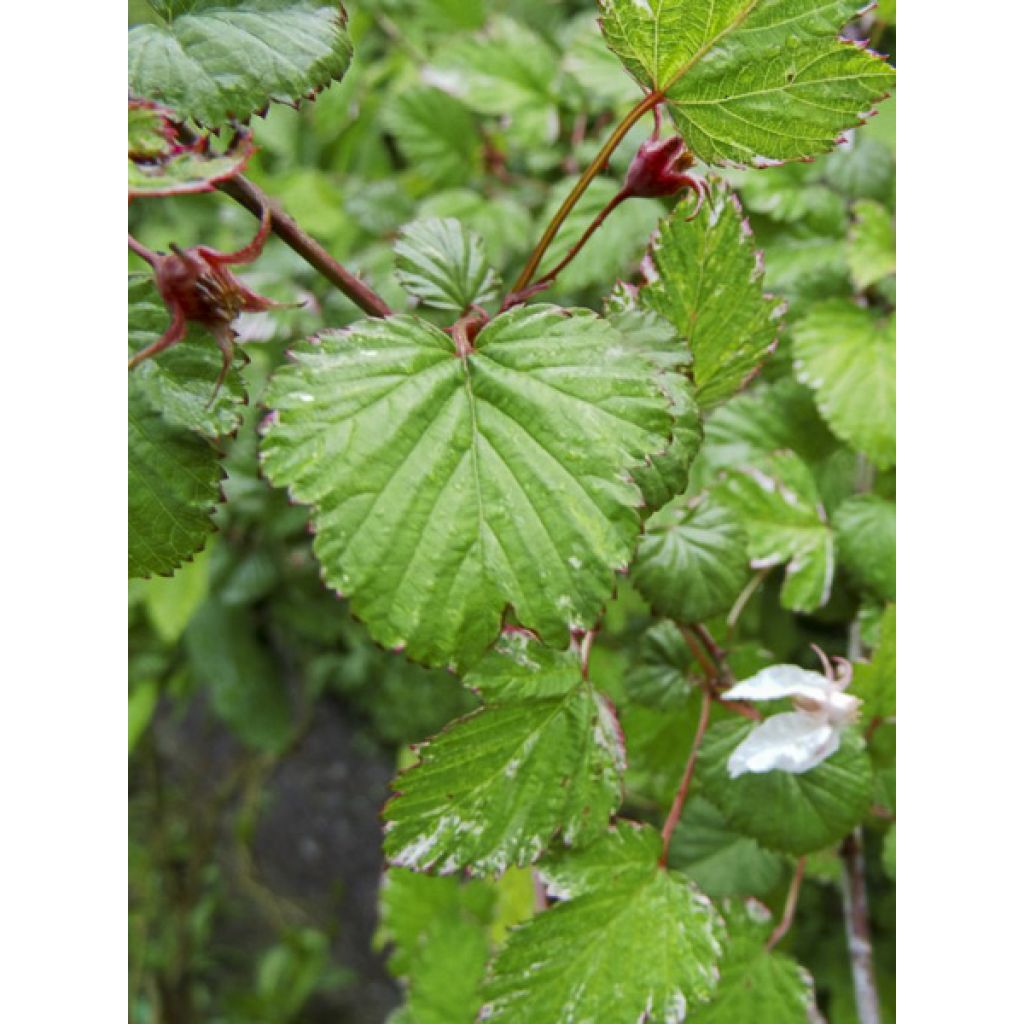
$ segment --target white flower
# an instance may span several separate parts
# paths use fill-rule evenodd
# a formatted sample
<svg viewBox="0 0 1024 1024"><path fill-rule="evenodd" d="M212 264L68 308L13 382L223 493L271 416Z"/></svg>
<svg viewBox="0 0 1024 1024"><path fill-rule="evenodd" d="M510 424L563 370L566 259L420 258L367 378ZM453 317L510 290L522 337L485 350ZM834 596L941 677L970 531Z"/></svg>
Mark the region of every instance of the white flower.
<svg viewBox="0 0 1024 1024"><path fill-rule="evenodd" d="M749 679L737 684L721 695L723 700L772 700L791 696L797 710L774 715L758 725L731 754L728 763L729 776L733 778L748 772L762 773L774 770L802 773L814 768L839 748L842 730L856 720L861 703L859 699L843 692L853 675L849 663L837 658L840 668L838 679L822 651L818 651L825 669L825 674L809 671L794 665L775 665L762 670Z"/></svg>

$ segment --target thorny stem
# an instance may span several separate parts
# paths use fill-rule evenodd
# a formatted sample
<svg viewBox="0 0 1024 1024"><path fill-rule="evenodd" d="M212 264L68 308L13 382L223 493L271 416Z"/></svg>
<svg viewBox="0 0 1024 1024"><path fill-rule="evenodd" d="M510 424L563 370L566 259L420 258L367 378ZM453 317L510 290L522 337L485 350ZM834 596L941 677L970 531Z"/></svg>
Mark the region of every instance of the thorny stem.
<svg viewBox="0 0 1024 1024"><path fill-rule="evenodd" d="M697 756L708 725L712 696L710 680L704 688L700 716L689 756L676 794L662 830L662 851L658 865L663 868L667 865L671 836L680 818L694 773Z"/></svg>
<svg viewBox="0 0 1024 1024"><path fill-rule="evenodd" d="M770 950L788 933L794 918L801 885L805 871L807 857L803 856L798 860L786 899L782 916L769 938L765 946L766 951Z"/></svg>
<svg viewBox="0 0 1024 1024"><path fill-rule="evenodd" d="M627 113L581 176L548 225L511 289L511 293L523 292L530 283L544 255L566 218L592 182L606 165L609 158L632 127L649 111L657 107L664 95L658 90L650 93Z"/></svg>
<svg viewBox="0 0 1024 1024"><path fill-rule="evenodd" d="M844 841L840 849L843 872L841 884L847 940L859 1024L881 1024L879 1001L875 982L867 898L867 889L861 829L857 827Z"/></svg>
<svg viewBox="0 0 1024 1024"><path fill-rule="evenodd" d="M330 255L324 247L309 235L272 199L251 181L240 175L219 183L216 187L258 217L265 207L271 211L272 231L294 251L370 316L383 318L391 315L392 311L385 301L364 282L348 271Z"/></svg>

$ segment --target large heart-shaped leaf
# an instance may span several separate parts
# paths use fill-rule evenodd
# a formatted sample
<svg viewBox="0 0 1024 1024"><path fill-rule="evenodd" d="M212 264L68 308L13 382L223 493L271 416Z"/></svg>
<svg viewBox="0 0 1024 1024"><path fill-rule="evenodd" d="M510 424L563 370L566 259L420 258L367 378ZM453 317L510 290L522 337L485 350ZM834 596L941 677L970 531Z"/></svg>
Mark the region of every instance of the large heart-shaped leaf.
<svg viewBox="0 0 1024 1024"><path fill-rule="evenodd" d="M644 1021L653 1024L681 1024L691 1007L709 998L714 990L724 934L721 921L708 898L683 876L658 867L661 842L656 830L623 822L602 841L579 854L568 855L542 869L556 895L569 897L515 930L493 964L484 992L486 1002L481 1019L502 1024L533 1024L560 1021Z"/></svg>
<svg viewBox="0 0 1024 1024"><path fill-rule="evenodd" d="M881 58L837 36L839 29L863 7L861 0L663 0L657 3L638 3L633 0L602 0L602 25L607 43L641 85L667 94L669 109L690 149L706 163L758 165L802 158L829 151L840 133L857 125L872 106L892 88L895 73Z"/></svg>
<svg viewBox="0 0 1024 1024"><path fill-rule="evenodd" d="M346 28L345 10L337 0L148 0L160 20L134 26L129 32L129 91L135 96L168 104L181 116L215 128L233 119L244 120L273 101L292 103L327 86L332 79L340 79L349 65L353 49Z"/></svg>
<svg viewBox="0 0 1024 1024"><path fill-rule="evenodd" d="M350 597L353 609L382 645L406 648L412 658L433 664L469 662L497 637L503 612L511 604L519 620L553 644L566 646L570 626L591 626L612 591L614 570L625 570L639 531L639 489L627 479L629 467L667 445L672 419L649 362L631 350L611 324L591 312L540 305L513 309L487 324L461 358L451 337L412 315L362 322L301 349L271 385L269 403L276 412L263 443L264 467L274 483L288 486L294 498L315 506L316 550L328 583Z"/></svg>

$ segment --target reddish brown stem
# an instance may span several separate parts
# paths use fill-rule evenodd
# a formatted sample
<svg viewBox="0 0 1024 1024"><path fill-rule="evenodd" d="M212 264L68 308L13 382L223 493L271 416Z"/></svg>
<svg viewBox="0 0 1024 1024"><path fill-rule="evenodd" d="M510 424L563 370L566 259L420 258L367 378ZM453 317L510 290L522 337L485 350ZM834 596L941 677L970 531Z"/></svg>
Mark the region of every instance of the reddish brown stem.
<svg viewBox="0 0 1024 1024"><path fill-rule="evenodd" d="M782 916L779 922L766 943L765 949L770 950L788 933L794 918L800 890L806 867L806 855L798 860L787 896Z"/></svg>
<svg viewBox="0 0 1024 1024"><path fill-rule="evenodd" d="M719 671L709 657L707 652L690 626L678 625L685 642L707 678L709 686L713 688L719 680Z"/></svg>
<svg viewBox="0 0 1024 1024"><path fill-rule="evenodd" d="M341 291L368 315L382 318L391 315L392 311L385 301L363 281L348 271L330 255L324 247L309 235L264 192L244 176L240 175L219 183L216 187L242 205L257 217L261 217L264 209L270 209L272 231L317 271Z"/></svg>
<svg viewBox="0 0 1024 1024"><path fill-rule="evenodd" d="M144 260L152 266L156 266L157 255L137 240L129 233L128 238L128 247Z"/></svg>
<svg viewBox="0 0 1024 1024"><path fill-rule="evenodd" d="M649 94L628 112L585 170L548 225L511 289L511 293L523 293L530 283L544 255L566 218L594 179L606 165L609 158L635 123L662 101L663 95L659 90Z"/></svg>
<svg viewBox="0 0 1024 1024"><path fill-rule="evenodd" d="M709 685L704 688L700 716L689 756L676 794L662 830L662 852L658 863L663 868L667 865L671 836L680 818L684 806L695 769L697 756L708 725L711 703L711 689Z"/></svg>

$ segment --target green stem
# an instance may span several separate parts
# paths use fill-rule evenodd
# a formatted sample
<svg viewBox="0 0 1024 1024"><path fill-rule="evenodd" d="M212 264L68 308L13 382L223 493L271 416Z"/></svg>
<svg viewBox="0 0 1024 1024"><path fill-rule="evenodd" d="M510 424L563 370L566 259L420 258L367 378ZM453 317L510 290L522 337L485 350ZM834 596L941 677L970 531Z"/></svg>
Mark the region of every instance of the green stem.
<svg viewBox="0 0 1024 1024"><path fill-rule="evenodd" d="M663 95L659 90L650 93L627 113L578 180L548 225L511 290L512 294L524 291L533 279L543 257L564 221L592 182L606 165L608 160L631 128L649 111L662 101Z"/></svg>

